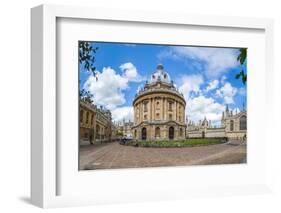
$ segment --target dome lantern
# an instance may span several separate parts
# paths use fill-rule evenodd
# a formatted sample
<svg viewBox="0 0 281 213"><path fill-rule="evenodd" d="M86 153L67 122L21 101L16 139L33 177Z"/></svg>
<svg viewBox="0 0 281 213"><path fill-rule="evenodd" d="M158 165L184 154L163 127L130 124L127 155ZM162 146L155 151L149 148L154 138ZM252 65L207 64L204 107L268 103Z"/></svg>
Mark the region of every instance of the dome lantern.
<svg viewBox="0 0 281 213"><path fill-rule="evenodd" d="M172 83L172 82L168 73L164 70L164 66L162 64L158 64L156 68L156 70L151 76L149 83L151 84L161 81L159 82L170 83L168 84Z"/></svg>

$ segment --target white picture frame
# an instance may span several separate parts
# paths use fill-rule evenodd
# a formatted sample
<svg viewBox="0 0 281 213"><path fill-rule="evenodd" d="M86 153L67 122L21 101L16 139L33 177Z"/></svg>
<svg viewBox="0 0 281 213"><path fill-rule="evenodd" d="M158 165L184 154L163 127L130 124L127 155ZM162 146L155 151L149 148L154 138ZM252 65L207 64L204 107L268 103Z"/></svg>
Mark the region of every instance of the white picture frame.
<svg viewBox="0 0 281 213"><path fill-rule="evenodd" d="M157 25L172 27L177 26L198 26L204 28L217 28L231 30L253 29L263 32L264 48L264 69L261 67L261 76L267 77L263 79L257 76L251 87L257 83L262 82L266 85L258 90L262 93L264 104L254 113L264 113L263 120L267 123L271 122L273 111L273 96L269 95L273 87L272 83L274 78L273 67L273 21L269 19L246 18L236 17L223 17L167 13L140 11L129 11L95 8L66 6L42 5L31 9L31 30L32 82L31 95L32 99L31 108L32 115L31 120L31 188L31 199L32 203L43 208L54 207L98 204L102 203L135 202L147 200L159 200L174 199L203 196L212 196L235 195L270 192L270 161L265 161L263 166L254 169L259 174L265 175L250 184L247 177L231 184L227 182L215 185L201 184L199 175L204 173L199 172L194 174L192 178L199 180L192 183L193 187L186 185L179 179L180 185L170 183L166 185L165 179L166 171L183 172L185 167L174 169L169 168L161 169L148 169L120 171L108 172L107 181L114 178L108 175L130 175L137 179L140 174L144 176L153 170L153 175L164 178L159 183L148 187L152 190L147 194L145 185L132 187L133 183L128 182L127 189L112 192L110 187L104 187L103 192L99 189L92 195L80 193L81 194L60 194L59 190L61 182L59 175L61 173L63 164L59 164L60 154L57 142L58 138L57 125L58 118L57 109L58 105L57 94L60 82L57 77L57 50L58 46L57 39L58 20L62 18L71 20L76 19L89 21L94 20L105 21L116 21L120 24L127 22L138 23L151 23ZM259 153L263 161L267 159L268 154L264 148L270 146L269 142L271 129L266 125L265 144L256 149L249 147L250 151ZM209 169L205 167L203 172L211 172L218 168L213 167ZM95 178L95 173L87 173L88 178ZM235 170L235 166L227 168L229 172ZM247 166L236 170L247 170ZM171 175L171 179L177 177ZM120 196L121 192L126 196ZM101 193L99 197L97 193Z"/></svg>

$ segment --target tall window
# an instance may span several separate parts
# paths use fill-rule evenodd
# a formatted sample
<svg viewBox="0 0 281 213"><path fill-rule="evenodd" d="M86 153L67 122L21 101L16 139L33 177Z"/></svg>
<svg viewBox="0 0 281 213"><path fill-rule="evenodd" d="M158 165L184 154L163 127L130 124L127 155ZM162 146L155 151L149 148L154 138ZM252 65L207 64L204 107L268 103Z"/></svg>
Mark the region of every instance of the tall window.
<svg viewBox="0 0 281 213"><path fill-rule="evenodd" d="M169 114L169 120L172 120L172 114Z"/></svg>
<svg viewBox="0 0 281 213"><path fill-rule="evenodd" d="M155 132L155 137L160 137L160 128L158 127L156 127Z"/></svg>
<svg viewBox="0 0 281 213"><path fill-rule="evenodd" d="M94 114L92 114L91 119L91 125L93 125L94 121Z"/></svg>
<svg viewBox="0 0 281 213"><path fill-rule="evenodd" d="M86 124L88 124L89 120L89 112L87 112L86 115Z"/></svg>
<svg viewBox="0 0 281 213"><path fill-rule="evenodd" d="M232 119L230 122L230 131L233 131L234 129L234 121Z"/></svg>
<svg viewBox="0 0 281 213"><path fill-rule="evenodd" d="M172 111L172 107L173 103L171 102L169 102L169 111Z"/></svg>
<svg viewBox="0 0 281 213"><path fill-rule="evenodd" d="M241 115L240 122L240 130L246 130L247 128L247 120L245 115L243 115L242 117Z"/></svg>
<svg viewBox="0 0 281 213"><path fill-rule="evenodd" d="M84 138L88 138L88 134L87 131L84 135Z"/></svg>
<svg viewBox="0 0 281 213"><path fill-rule="evenodd" d="M184 136L183 135L183 131L181 127L180 129L180 137Z"/></svg>
<svg viewBox="0 0 281 213"><path fill-rule="evenodd" d="M144 112L147 112L147 102L144 102Z"/></svg>
<svg viewBox="0 0 281 213"><path fill-rule="evenodd" d="M80 112L80 122L83 122L83 118L84 112L82 109Z"/></svg>

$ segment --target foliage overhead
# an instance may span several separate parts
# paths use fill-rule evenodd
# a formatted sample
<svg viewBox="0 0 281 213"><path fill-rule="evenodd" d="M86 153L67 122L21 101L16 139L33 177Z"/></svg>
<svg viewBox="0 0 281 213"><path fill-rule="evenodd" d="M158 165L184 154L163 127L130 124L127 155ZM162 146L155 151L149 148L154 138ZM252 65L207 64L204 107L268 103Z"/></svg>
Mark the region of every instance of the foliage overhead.
<svg viewBox="0 0 281 213"><path fill-rule="evenodd" d="M79 63L84 65L84 69L87 71L88 71L92 72L95 77L96 75L96 68L94 65L95 61L95 57L93 55L97 52L98 48L99 47L93 47L90 42L86 41L79 41Z"/></svg>
<svg viewBox="0 0 281 213"><path fill-rule="evenodd" d="M237 59L240 63L242 65L244 64L247 58L247 49L245 48L240 48L239 50L239 54L237 58ZM245 85L247 81L247 75L244 71L243 69L237 74L236 74L235 78L238 79L242 78L241 79L243 84Z"/></svg>
<svg viewBox="0 0 281 213"><path fill-rule="evenodd" d="M97 76L96 67L94 66L95 60L94 54L97 52L98 48L99 47L93 47L91 43L87 41L79 41L79 64L83 66L85 70L91 72L96 78L97 81ZM81 100L91 104L93 103L93 96L89 91L85 91L83 88L80 92L80 98Z"/></svg>
<svg viewBox="0 0 281 213"><path fill-rule="evenodd" d="M92 104L93 102L93 96L90 92L83 89L81 90L80 91L80 100L81 100L87 103Z"/></svg>

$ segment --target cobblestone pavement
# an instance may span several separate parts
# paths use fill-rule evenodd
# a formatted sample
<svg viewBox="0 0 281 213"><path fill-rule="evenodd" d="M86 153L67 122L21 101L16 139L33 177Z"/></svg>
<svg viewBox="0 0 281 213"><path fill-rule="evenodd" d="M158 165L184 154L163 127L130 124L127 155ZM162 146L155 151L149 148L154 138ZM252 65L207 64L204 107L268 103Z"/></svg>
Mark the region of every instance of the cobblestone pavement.
<svg viewBox="0 0 281 213"><path fill-rule="evenodd" d="M116 142L97 145L86 145L80 146L80 170L104 169L115 168L135 168L150 167L173 166L198 165L223 164L229 164L246 163L246 145L243 145L235 143L230 143L204 146L192 147L170 148L158 148L136 147L120 145L120 144Z"/></svg>

